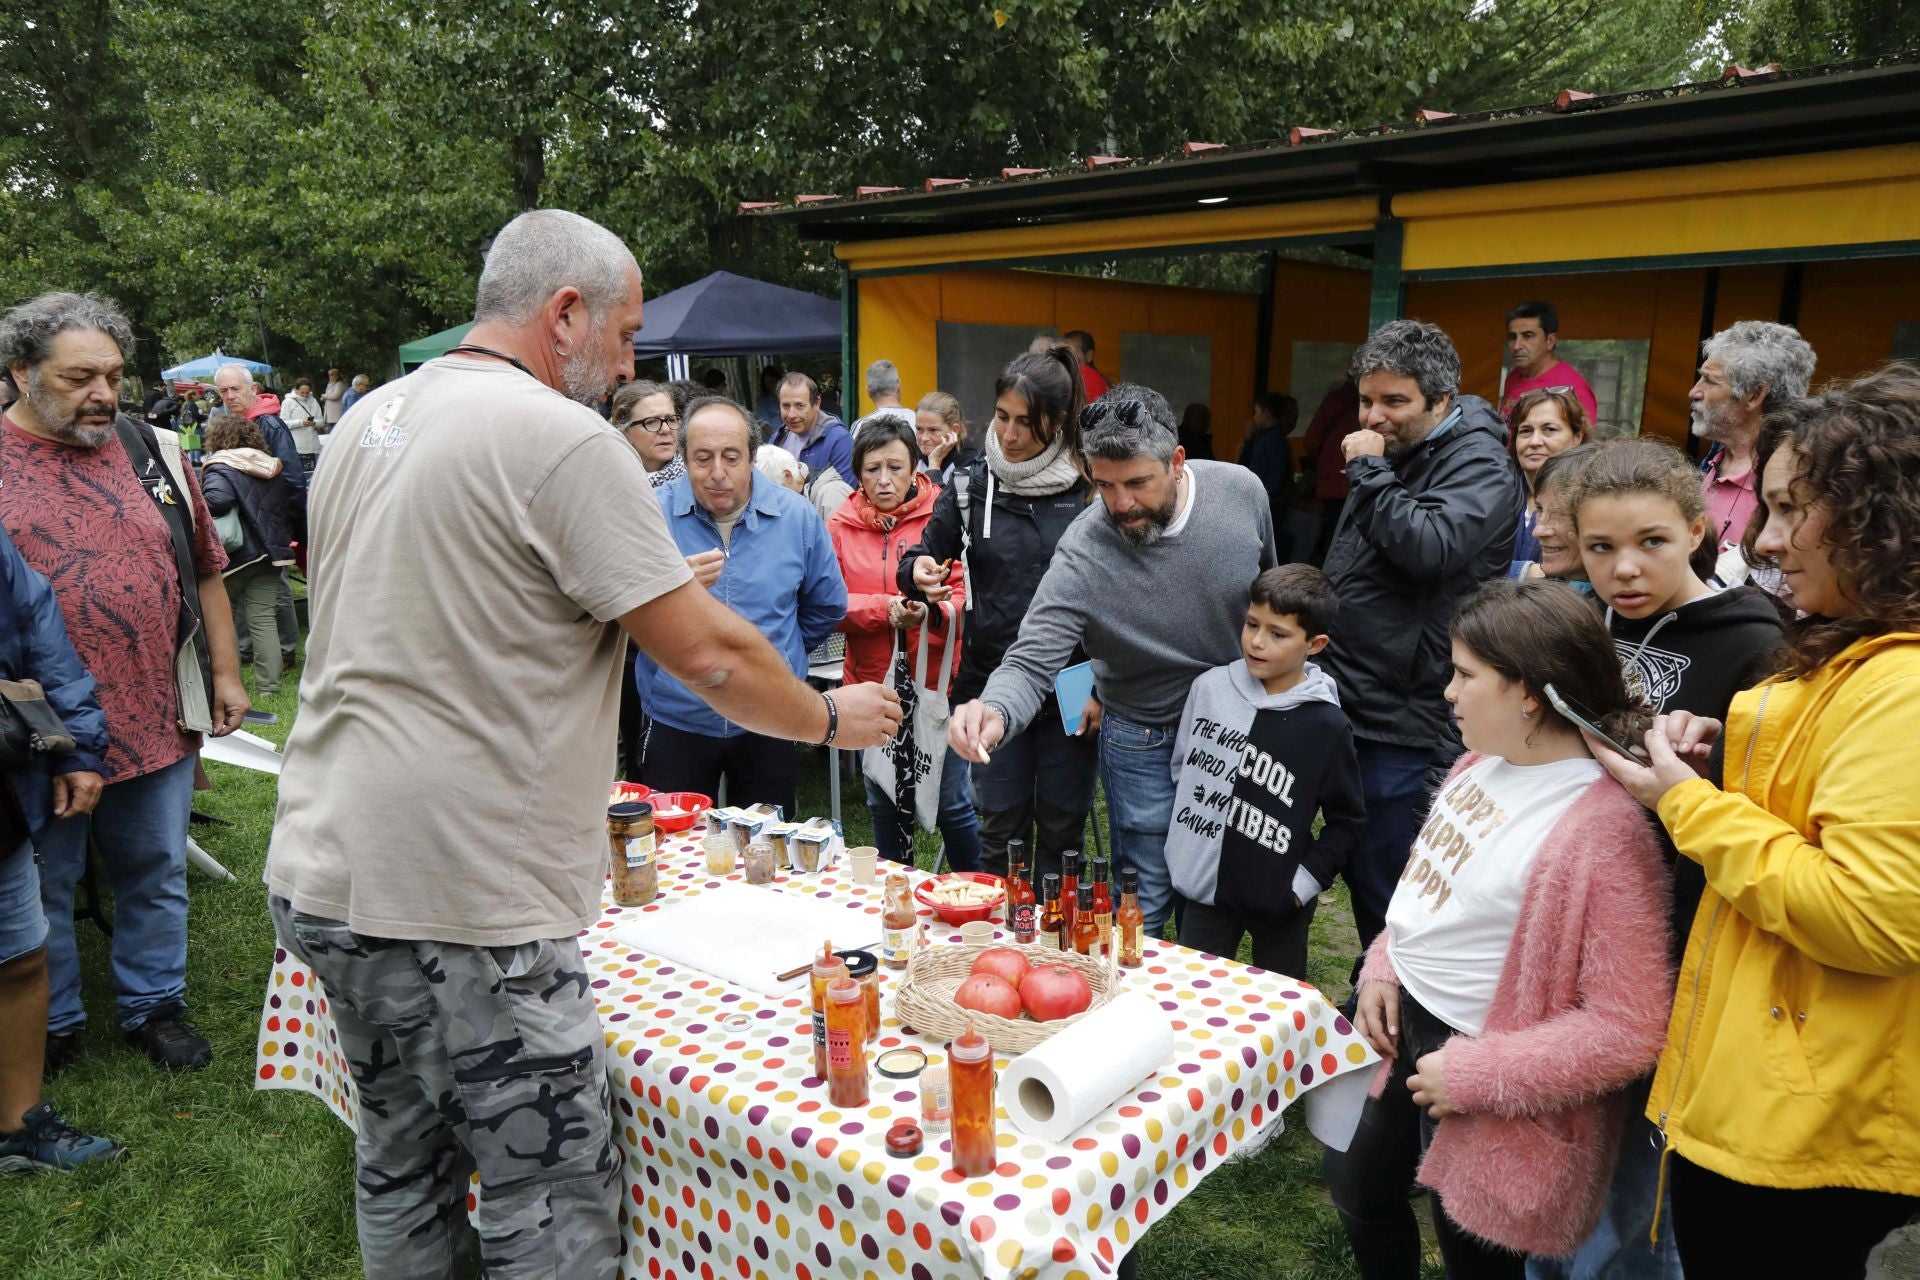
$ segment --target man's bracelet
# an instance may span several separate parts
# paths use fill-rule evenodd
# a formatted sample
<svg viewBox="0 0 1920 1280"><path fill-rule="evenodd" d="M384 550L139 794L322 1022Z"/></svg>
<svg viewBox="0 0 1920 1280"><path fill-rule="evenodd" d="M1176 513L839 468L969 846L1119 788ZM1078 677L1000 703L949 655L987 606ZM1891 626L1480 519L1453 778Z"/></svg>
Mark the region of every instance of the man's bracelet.
<svg viewBox="0 0 1920 1280"><path fill-rule="evenodd" d="M828 723L825 736L820 745L831 746L836 739L838 727L838 716L836 704L830 693L822 690L821 695L827 709Z"/></svg>

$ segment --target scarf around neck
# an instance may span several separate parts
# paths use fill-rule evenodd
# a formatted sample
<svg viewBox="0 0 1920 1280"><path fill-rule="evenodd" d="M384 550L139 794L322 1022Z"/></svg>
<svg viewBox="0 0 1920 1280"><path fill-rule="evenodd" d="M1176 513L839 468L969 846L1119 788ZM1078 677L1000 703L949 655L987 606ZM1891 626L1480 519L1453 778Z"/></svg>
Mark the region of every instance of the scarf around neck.
<svg viewBox="0 0 1920 1280"><path fill-rule="evenodd" d="M996 432L990 426L986 432L986 461L997 483L1009 493L1024 497L1048 496L1070 489L1082 476L1072 457L1066 452L1064 435L1058 433L1041 453L1024 462L1011 462L1005 458Z"/></svg>

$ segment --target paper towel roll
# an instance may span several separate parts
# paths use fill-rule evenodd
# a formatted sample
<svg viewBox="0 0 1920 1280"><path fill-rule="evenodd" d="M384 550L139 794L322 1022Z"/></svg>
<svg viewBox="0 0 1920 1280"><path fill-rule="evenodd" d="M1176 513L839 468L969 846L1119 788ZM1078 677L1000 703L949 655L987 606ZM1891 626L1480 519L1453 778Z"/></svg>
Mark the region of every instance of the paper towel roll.
<svg viewBox="0 0 1920 1280"><path fill-rule="evenodd" d="M1113 1000L1009 1063L1000 1078L999 1103L1006 1108L1009 1120L1023 1132L1049 1142L1060 1143L1172 1060L1175 1040L1171 1023L1159 1005L1140 993L1125 990Z"/></svg>

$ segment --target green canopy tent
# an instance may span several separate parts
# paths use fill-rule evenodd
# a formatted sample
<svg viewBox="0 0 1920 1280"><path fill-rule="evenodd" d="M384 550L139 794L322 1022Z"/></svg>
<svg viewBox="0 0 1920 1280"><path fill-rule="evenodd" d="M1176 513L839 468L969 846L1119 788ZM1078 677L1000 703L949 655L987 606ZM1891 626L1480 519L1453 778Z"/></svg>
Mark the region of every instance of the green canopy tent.
<svg viewBox="0 0 1920 1280"><path fill-rule="evenodd" d="M408 370L442 355L451 348L461 344L472 327L474 322L469 322L400 345L398 352L403 371Z"/></svg>

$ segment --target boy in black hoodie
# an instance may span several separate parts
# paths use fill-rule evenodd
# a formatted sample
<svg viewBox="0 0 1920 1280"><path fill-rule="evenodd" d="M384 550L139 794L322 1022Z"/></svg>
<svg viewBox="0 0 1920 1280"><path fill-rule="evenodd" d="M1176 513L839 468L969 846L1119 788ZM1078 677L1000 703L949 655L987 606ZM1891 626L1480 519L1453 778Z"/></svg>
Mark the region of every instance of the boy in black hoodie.
<svg viewBox="0 0 1920 1280"><path fill-rule="evenodd" d="M1331 678L1308 659L1325 647L1338 602L1329 579L1311 565L1289 564L1265 570L1253 582L1241 636L1243 660L1212 669L1193 681L1171 761L1176 785L1173 819L1164 848L1174 886L1187 900L1179 935L1181 945L1227 957L1236 956L1243 935L1252 934L1252 963L1277 973L1305 978L1308 932L1319 894L1343 868L1364 823L1364 803L1352 731ZM1317 838L1312 823L1324 811L1325 821Z"/></svg>

